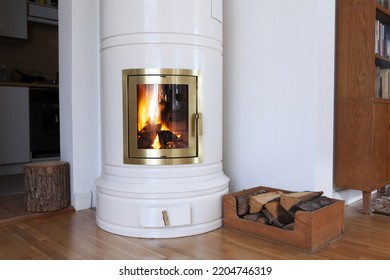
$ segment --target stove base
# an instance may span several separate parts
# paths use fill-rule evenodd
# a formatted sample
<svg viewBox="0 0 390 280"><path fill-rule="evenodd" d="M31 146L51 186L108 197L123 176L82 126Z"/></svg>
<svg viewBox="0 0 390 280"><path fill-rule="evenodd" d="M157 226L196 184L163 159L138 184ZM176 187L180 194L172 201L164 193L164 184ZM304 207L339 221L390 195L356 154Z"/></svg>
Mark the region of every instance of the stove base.
<svg viewBox="0 0 390 280"><path fill-rule="evenodd" d="M146 238L168 238L194 235L214 230L222 226L223 208L223 196L228 193L228 185L229 179L221 171L215 174L200 176L198 174L174 181L172 178L161 179L157 182L152 178L129 178L104 175L99 178L96 183L97 189L97 226L109 232L127 236Z"/></svg>

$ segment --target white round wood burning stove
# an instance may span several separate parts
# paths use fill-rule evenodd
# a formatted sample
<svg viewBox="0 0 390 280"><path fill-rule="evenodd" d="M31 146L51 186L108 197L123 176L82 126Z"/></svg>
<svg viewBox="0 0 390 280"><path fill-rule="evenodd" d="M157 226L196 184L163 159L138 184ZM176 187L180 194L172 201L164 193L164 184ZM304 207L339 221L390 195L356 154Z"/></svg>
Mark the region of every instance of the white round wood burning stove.
<svg viewBox="0 0 390 280"><path fill-rule="evenodd" d="M101 45L102 169L102 174L96 181L97 225L105 230L117 234L136 237L155 238L177 237L198 234L219 228L222 224L222 196L228 193L229 178L224 175L222 161L222 0L167 0L163 1L123 0L102 0L101 5Z"/></svg>

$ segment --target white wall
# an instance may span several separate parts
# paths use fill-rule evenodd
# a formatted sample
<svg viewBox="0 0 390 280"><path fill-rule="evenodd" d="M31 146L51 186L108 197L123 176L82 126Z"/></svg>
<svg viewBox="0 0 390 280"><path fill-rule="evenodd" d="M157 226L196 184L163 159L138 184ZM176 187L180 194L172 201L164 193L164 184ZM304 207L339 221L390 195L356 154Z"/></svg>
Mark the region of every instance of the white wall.
<svg viewBox="0 0 390 280"><path fill-rule="evenodd" d="M223 158L225 173L231 178L230 191L236 191L261 185L294 190L323 190L328 196L333 194L333 129L335 14L335 1L309 0L292 1L288 0L270 1L260 0L224 0L224 151Z"/></svg>
<svg viewBox="0 0 390 280"><path fill-rule="evenodd" d="M71 184L72 204L77 210L91 207L91 201L95 187L95 180L100 174L100 146L99 75L99 0L85 0L81 1L71 0L59 0L59 29L60 67L59 71L60 79L60 108L61 130L61 159L70 163L71 169Z"/></svg>

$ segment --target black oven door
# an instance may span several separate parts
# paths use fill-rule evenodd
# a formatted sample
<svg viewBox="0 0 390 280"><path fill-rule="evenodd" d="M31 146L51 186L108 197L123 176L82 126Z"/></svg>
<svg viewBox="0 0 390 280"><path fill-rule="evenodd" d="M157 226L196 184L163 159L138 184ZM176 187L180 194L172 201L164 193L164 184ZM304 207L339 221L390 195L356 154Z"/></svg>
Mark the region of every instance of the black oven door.
<svg viewBox="0 0 390 280"><path fill-rule="evenodd" d="M59 114L59 89L37 88L30 88L29 101L30 99L30 144L31 158L33 159L60 157L60 145Z"/></svg>

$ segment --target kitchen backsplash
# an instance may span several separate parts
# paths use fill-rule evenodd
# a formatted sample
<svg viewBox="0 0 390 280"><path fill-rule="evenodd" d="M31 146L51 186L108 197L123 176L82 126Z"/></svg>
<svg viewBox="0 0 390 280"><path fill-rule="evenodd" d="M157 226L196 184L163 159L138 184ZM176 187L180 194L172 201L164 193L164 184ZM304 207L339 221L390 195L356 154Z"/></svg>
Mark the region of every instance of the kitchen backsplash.
<svg viewBox="0 0 390 280"><path fill-rule="evenodd" d="M58 72L58 27L44 24L29 23L28 28L28 40L21 40L2 38L0 40L0 67L5 65L7 73L7 79L12 82L18 82L20 75L15 72L15 68L26 74L32 76L42 76L49 80L54 80L58 77L56 75Z"/></svg>

